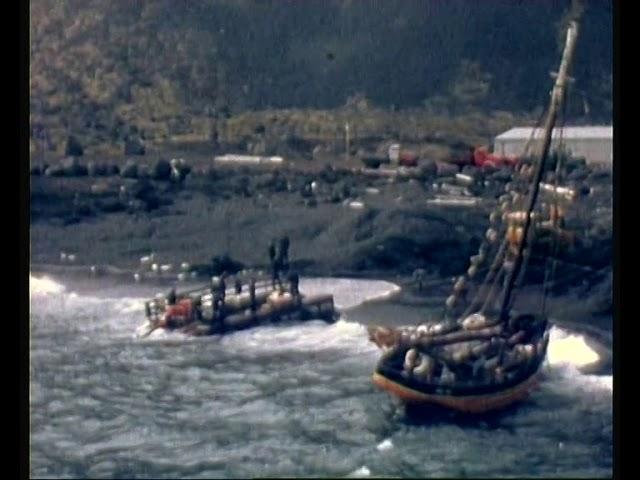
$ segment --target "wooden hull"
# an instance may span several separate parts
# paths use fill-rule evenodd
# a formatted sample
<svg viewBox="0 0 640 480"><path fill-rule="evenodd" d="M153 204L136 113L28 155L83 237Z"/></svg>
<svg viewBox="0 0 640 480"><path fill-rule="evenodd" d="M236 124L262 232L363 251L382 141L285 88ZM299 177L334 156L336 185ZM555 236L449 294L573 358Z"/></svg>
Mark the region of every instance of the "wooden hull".
<svg viewBox="0 0 640 480"><path fill-rule="evenodd" d="M539 372L535 373L523 382L509 388L490 393L460 396L425 393L408 387L388 378L377 372L373 374L373 381L375 385L384 390L408 404L414 404L435 405L466 413L484 413L505 408L514 403L525 399L538 382Z"/></svg>
<svg viewBox="0 0 640 480"><path fill-rule="evenodd" d="M410 344L401 344L402 335L396 330L378 329L370 333L372 341L382 347L394 346L378 363L372 380L375 385L409 405L431 405L468 413L482 413L503 409L527 397L538 381L542 364L546 356L549 334L548 320L544 317L524 314L511 319L510 323L517 333L501 331L500 326L490 326L477 330L459 330L426 337L427 342L415 341L420 347L414 347ZM457 360L449 353L449 360L453 368L458 370L457 379L451 378L443 383L436 372L436 377L426 375L426 369L414 376L412 367L407 371L407 359L410 348L427 350L433 348L432 354L438 355L437 348L474 341L489 342L504 334L504 346L530 345L529 355L513 356L506 352L501 364L503 377L498 381L486 375L476 376L475 366L464 360ZM497 367L499 349L489 354Z"/></svg>

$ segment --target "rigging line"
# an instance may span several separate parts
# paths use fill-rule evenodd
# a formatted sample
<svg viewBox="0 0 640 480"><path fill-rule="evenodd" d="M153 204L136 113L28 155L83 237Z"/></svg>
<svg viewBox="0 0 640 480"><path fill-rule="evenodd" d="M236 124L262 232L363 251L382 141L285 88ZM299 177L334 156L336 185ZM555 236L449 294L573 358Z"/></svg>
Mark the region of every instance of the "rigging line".
<svg viewBox="0 0 640 480"><path fill-rule="evenodd" d="M547 269L548 263L545 263L545 276L543 285L542 306L542 314L546 314L546 299L550 292L550 284L554 282L557 268L557 262L556 258L559 250L559 232L555 231L560 223L558 195L554 195L553 200L554 214L551 219L553 231L554 232L550 270ZM563 161L565 157L562 146L563 144L563 133L564 123L566 119L566 115L567 103L565 98L561 109L559 121L559 136L558 145L556 151L556 162L554 176L554 191L557 191L560 175L562 171ZM568 88L565 97L568 96Z"/></svg>
<svg viewBox="0 0 640 480"><path fill-rule="evenodd" d="M522 156L526 156L529 155L529 151L531 144L538 129L540 128L546 112L543 108L543 110L534 127L532 130L530 135L523 149L523 153Z"/></svg>
<svg viewBox="0 0 640 480"><path fill-rule="evenodd" d="M487 310L491 307L495 308L495 303L497 296L498 286L500 282L504 279L506 273L504 268L500 268L497 273L492 283L491 288L485 299L483 304L479 311L484 314Z"/></svg>
<svg viewBox="0 0 640 480"><path fill-rule="evenodd" d="M490 293L494 286L494 279L500 268L507 246L506 238L501 244L494 260L484 280L478 289L478 291L467 309L463 314L463 318L472 313L475 309L479 307Z"/></svg>
<svg viewBox="0 0 640 480"><path fill-rule="evenodd" d="M577 18L570 25L567 35L567 40L556 82L551 93L551 103L545 125L545 136L542 150L539 161L534 172L533 185L527 205L523 239L519 244L514 266L507 279L500 309L500 317L504 322L508 317L509 313L506 307L510 302L510 298L515 280L522 264L522 252L525 247L531 222L530 212L533 211L539 192L539 186L551 141L552 131L556 120L558 107L561 107L565 91L565 78L569 69L575 48L575 44L578 34L578 23Z"/></svg>
<svg viewBox="0 0 640 480"><path fill-rule="evenodd" d="M530 246L523 250L523 267L520 271L515 283L516 288L520 288L522 285L525 277L525 273L529 263L531 257L531 253L534 239L535 235L532 228L529 234L529 239L526 243ZM514 297L518 295L514 295L512 298L508 308L512 307L514 303Z"/></svg>
<svg viewBox="0 0 640 480"><path fill-rule="evenodd" d="M556 258L555 260L559 263L567 267L572 268L584 271L587 275L588 273L595 274L602 273L606 270L612 268L608 265L603 267L597 268L587 266L563 260ZM534 260L543 260L550 257L536 254L531 257Z"/></svg>

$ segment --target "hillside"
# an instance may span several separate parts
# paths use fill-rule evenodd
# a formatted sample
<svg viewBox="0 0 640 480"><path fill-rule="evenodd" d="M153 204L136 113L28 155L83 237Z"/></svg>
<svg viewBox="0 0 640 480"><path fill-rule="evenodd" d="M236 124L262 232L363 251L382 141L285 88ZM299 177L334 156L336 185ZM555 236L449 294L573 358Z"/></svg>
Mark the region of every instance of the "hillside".
<svg viewBox="0 0 640 480"><path fill-rule="evenodd" d="M462 118L473 119L462 128L470 131L467 142L485 139L517 119L530 121L538 117L549 87L549 72L556 67L562 41L561 30L568 2L545 0L533 2L497 0L487 1L308 1L302 2L239 0L112 2L105 0L35 0L30 3L31 121L32 154L39 148L62 154L68 134L76 136L87 152L121 154L124 140L140 136L150 147L165 144L204 142L242 146L264 140L265 129L275 124L276 145L302 143L308 151L316 141L334 136L346 116L363 127L367 136L379 138L401 137L410 142L422 142L420 136L451 135L458 131ZM566 116L574 121L609 122L611 115L612 12L609 1L588 2L576 60L575 83ZM494 119L491 129L476 120L485 114Z"/></svg>

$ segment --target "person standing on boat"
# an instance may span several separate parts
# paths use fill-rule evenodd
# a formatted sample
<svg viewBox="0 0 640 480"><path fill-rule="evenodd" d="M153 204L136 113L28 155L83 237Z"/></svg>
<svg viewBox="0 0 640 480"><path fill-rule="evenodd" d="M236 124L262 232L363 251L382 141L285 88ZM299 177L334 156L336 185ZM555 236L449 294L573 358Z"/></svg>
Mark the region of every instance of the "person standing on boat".
<svg viewBox="0 0 640 480"><path fill-rule="evenodd" d="M289 250L290 242L288 236L283 236L280 241L279 250L280 266L282 273L287 274L289 270Z"/></svg>
<svg viewBox="0 0 640 480"><path fill-rule="evenodd" d="M215 306L215 305L217 298L217 293L218 289L219 279L217 276L213 276L212 278L211 276L210 291L212 302L212 306L216 307Z"/></svg>
<svg viewBox="0 0 640 480"><path fill-rule="evenodd" d="M226 283L225 279L226 277L226 273L223 273L220 277L218 289L218 298L220 310L222 310L224 307L226 292Z"/></svg>
<svg viewBox="0 0 640 480"><path fill-rule="evenodd" d="M280 285L280 275L279 277L280 264L279 260L280 256L276 254L276 249L275 242L272 242L269 246L268 253L269 253L271 272L272 287L275 291L276 287L276 284Z"/></svg>
<svg viewBox="0 0 640 480"><path fill-rule="evenodd" d="M177 296L176 293L175 288L172 288L169 292L166 298L167 304L170 305L175 305L177 300Z"/></svg>
<svg viewBox="0 0 640 480"><path fill-rule="evenodd" d="M256 311L256 283L255 278L251 277L249 281L250 308L253 313L254 312Z"/></svg>
<svg viewBox="0 0 640 480"><path fill-rule="evenodd" d="M202 300L200 295L199 295L194 298L193 303L193 319L198 322L202 322Z"/></svg>
<svg viewBox="0 0 640 480"><path fill-rule="evenodd" d="M212 311L212 315L211 320L214 324L218 316L219 304L219 289L220 279L216 276L211 277L210 291Z"/></svg>
<svg viewBox="0 0 640 480"><path fill-rule="evenodd" d="M242 293L242 283L240 279L236 277L235 282L235 293L239 295L240 294Z"/></svg>
<svg viewBox="0 0 640 480"><path fill-rule="evenodd" d="M293 272L289 274L290 293L295 297L299 296L299 277L297 273Z"/></svg>

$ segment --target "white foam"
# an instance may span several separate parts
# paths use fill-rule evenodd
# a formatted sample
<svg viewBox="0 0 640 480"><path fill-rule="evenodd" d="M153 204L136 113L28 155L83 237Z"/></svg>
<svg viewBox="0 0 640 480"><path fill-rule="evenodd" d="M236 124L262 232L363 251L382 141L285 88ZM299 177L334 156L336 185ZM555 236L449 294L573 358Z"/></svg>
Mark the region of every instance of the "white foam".
<svg viewBox="0 0 640 480"><path fill-rule="evenodd" d="M400 289L400 287L390 282L379 280L369 280L342 278L303 278L300 282L300 290L307 295L330 294L334 295L334 301L337 307L341 309L345 309L352 308L370 300L381 298L392 294Z"/></svg>
<svg viewBox="0 0 640 480"><path fill-rule="evenodd" d="M144 313L144 303L145 299L139 298L132 298L126 297L118 300L116 305L116 309L125 314L132 313Z"/></svg>
<svg viewBox="0 0 640 480"><path fill-rule="evenodd" d="M53 294L59 294L65 291L65 286L55 281L49 277L45 276L39 278L32 275L30 275L29 281L30 293L31 295L38 294L44 295Z"/></svg>
<svg viewBox="0 0 640 480"><path fill-rule="evenodd" d="M547 351L547 359L549 364L553 366L562 365L571 365L575 367L583 367L597 362L600 358L597 352L588 346L585 341L584 336L577 334L570 333L562 329L553 326L550 333L550 339Z"/></svg>
<svg viewBox="0 0 640 480"><path fill-rule="evenodd" d="M393 448L393 443L390 439L386 439L376 446L377 450L381 452L389 450Z"/></svg>
<svg viewBox="0 0 640 480"><path fill-rule="evenodd" d="M360 478L367 477L371 476L371 472L368 467L364 465L348 475L347 477L350 478Z"/></svg>
<svg viewBox="0 0 640 480"><path fill-rule="evenodd" d="M570 332L557 327L551 327L550 338L545 366L549 375L566 388L590 391L607 391L612 392L613 386L613 375L597 375L581 373L580 368L590 365L600 360L598 353L588 346L583 335Z"/></svg>
<svg viewBox="0 0 640 480"><path fill-rule="evenodd" d="M346 349L356 354L377 354L377 348L367 340L366 328L362 324L340 320L333 324L329 324L319 320L289 325L263 326L224 335L221 340L221 345L236 349L238 344L244 348L248 347L255 351L268 351L272 352L280 350L295 351L320 351L332 348Z"/></svg>

